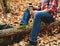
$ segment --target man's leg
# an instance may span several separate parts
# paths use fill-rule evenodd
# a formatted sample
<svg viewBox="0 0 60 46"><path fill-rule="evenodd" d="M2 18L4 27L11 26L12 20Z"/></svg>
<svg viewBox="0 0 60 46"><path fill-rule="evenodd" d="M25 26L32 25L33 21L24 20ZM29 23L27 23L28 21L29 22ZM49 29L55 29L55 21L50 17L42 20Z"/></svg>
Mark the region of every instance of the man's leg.
<svg viewBox="0 0 60 46"><path fill-rule="evenodd" d="M24 13L22 19L20 23L20 25L24 25L28 24L28 20L30 19L30 14L28 8L27 8Z"/></svg>
<svg viewBox="0 0 60 46"><path fill-rule="evenodd" d="M37 41L37 37L39 32L41 28L40 29L42 18L44 19L44 17L47 17L48 20L50 17L51 22L53 18L49 13L45 12L39 12L39 11L35 13L34 16L34 21L32 29L30 35L30 40L29 38L31 44L32 43Z"/></svg>

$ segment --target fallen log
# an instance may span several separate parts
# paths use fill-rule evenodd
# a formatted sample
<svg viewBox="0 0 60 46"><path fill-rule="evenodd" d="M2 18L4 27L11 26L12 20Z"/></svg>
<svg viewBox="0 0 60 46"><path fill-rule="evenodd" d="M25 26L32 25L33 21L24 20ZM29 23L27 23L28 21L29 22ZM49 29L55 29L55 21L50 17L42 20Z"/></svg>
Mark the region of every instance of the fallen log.
<svg viewBox="0 0 60 46"><path fill-rule="evenodd" d="M0 30L0 44L3 43L1 44L6 43L7 44L8 42L8 44L13 42L11 41L19 41L22 36L26 34L29 34L31 30L32 26L32 24L29 25L25 26L27 25L21 26L19 26L12 28ZM41 34L44 34L45 36L44 31L47 32L48 30L51 30L53 34L59 32L60 32L60 18L56 18L58 19L54 22L50 24L46 24L44 23L40 26L42 26L42 31L40 31L40 35ZM49 32L50 32L51 31L49 31ZM43 32L44 33L42 33L42 32ZM46 32L46 34L47 34L47 33ZM17 37L17 38L16 39L16 37Z"/></svg>
<svg viewBox="0 0 60 46"><path fill-rule="evenodd" d="M22 39L23 39L25 34L29 34L32 27L33 26L26 25L28 26L23 25L25 26L19 26L12 28L0 30L0 46L8 46L8 44L13 44L14 42L18 42Z"/></svg>
<svg viewBox="0 0 60 46"><path fill-rule="evenodd" d="M18 26L14 28L12 28L0 30L0 37L12 36L17 34L20 33L20 34L29 33L32 27L32 23L29 27L29 25L25 26L27 25L24 26L20 26L22 27ZM42 25L42 29L43 27L43 26L49 27L50 27L54 28L51 26L57 26L55 27L60 26L60 18L56 18L58 19L54 22L50 24L49 24L46 26L46 24L44 25L43 23ZM49 29L48 27L47 29Z"/></svg>
<svg viewBox="0 0 60 46"><path fill-rule="evenodd" d="M29 27L25 26L27 27L22 28L24 27L16 28L12 28L1 30L0 31L0 37L12 36L17 34L20 33L20 34L29 33L32 27L27 26Z"/></svg>

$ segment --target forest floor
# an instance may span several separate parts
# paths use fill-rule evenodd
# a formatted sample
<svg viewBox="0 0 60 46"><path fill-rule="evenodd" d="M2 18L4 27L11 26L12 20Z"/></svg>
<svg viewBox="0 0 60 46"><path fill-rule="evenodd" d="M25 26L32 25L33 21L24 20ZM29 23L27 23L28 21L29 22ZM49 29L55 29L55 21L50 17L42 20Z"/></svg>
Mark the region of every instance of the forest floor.
<svg viewBox="0 0 60 46"><path fill-rule="evenodd" d="M25 0L11 0L10 3L9 5L8 3L8 7L10 7L10 13L5 14L1 5L0 3L0 23L5 24L9 24L15 26L19 25L23 15L25 9L26 9L28 2L32 1L30 0L31 1ZM60 46L60 36L59 38L60 34L59 32L58 34L54 34L54 36L49 36L45 35L42 37L39 35L38 34L37 41L38 42L37 46ZM7 45L10 46L24 46L28 43L29 39L28 41L29 37L28 36L29 35L25 36L22 40L17 43L18 42L11 44L13 45ZM36 0L32 0L33 4L33 5L37 5L37 1ZM60 12L58 15L60 16ZM8 2L9 2L9 1L8 0Z"/></svg>
<svg viewBox="0 0 60 46"><path fill-rule="evenodd" d="M42 37L38 36L37 41L37 46L60 46L60 36L59 38L60 34L56 34L53 36L44 36ZM26 40L28 39L27 35L26 38L22 39L20 42L12 44L13 45L8 45L11 46L25 46L28 42L30 40Z"/></svg>

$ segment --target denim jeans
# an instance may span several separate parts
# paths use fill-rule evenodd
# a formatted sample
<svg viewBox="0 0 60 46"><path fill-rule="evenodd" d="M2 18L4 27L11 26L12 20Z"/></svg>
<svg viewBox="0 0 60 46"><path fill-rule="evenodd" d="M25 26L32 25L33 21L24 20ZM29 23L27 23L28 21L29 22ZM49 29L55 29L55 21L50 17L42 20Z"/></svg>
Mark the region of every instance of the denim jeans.
<svg viewBox="0 0 60 46"><path fill-rule="evenodd" d="M47 23L49 23L53 22L53 18L52 15L48 14L50 13L38 11L34 14L34 20L31 32L30 33L30 39L28 40L35 42L37 39L38 34L41 28L40 29L41 23L41 21L43 21ZM26 9L23 15L23 17L21 21L21 24L28 24L28 21L30 17L30 14L28 9Z"/></svg>

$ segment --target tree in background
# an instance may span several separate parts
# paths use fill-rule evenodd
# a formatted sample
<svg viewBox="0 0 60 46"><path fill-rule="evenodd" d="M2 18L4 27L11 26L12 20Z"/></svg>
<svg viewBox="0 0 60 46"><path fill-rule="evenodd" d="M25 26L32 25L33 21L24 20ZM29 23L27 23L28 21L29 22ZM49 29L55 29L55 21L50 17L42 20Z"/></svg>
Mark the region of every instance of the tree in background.
<svg viewBox="0 0 60 46"><path fill-rule="evenodd" d="M4 13L9 13L10 11L10 10L7 5L7 0L1 0L1 4L4 11Z"/></svg>

